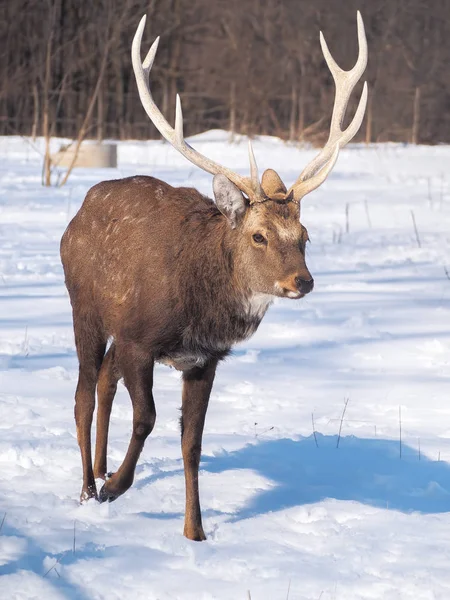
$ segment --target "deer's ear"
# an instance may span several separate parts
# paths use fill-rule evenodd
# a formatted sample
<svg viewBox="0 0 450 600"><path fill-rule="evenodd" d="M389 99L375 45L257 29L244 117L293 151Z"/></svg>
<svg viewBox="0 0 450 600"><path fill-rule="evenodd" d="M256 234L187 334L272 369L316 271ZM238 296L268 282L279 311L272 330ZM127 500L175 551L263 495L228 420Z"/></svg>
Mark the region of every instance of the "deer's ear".
<svg viewBox="0 0 450 600"><path fill-rule="evenodd" d="M246 209L246 202L243 195L236 185L229 180L225 175L221 174L214 175L213 184L213 188L216 204L221 213L228 219L232 228L235 228L244 214Z"/></svg>
<svg viewBox="0 0 450 600"><path fill-rule="evenodd" d="M261 185L265 194L271 199L277 195L285 195L287 191L286 186L285 186L277 172L272 169L268 169L264 171L262 178Z"/></svg>

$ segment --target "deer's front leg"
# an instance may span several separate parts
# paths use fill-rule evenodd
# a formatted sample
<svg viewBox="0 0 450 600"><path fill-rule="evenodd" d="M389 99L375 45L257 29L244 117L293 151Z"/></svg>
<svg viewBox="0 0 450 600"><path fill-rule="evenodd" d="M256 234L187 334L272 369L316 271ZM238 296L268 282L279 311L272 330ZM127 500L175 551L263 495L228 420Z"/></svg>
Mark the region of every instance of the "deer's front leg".
<svg viewBox="0 0 450 600"><path fill-rule="evenodd" d="M201 368L197 367L183 373L182 416L181 422L182 436L182 452L184 464L186 495L186 501L184 535L190 540L201 541L207 539L203 530L199 497L198 474L201 452L201 445L206 412L214 379L217 361L214 361Z"/></svg>

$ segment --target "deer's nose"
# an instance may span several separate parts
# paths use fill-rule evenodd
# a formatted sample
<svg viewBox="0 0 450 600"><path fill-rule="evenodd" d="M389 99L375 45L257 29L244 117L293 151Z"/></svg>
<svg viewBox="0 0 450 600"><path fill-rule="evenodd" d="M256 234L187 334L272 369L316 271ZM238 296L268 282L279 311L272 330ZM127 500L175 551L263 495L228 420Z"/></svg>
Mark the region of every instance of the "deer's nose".
<svg viewBox="0 0 450 600"><path fill-rule="evenodd" d="M297 287L298 290L303 294L307 294L313 290L314 284L314 279L312 278L308 280L302 279L301 277L297 276L295 279L295 283Z"/></svg>

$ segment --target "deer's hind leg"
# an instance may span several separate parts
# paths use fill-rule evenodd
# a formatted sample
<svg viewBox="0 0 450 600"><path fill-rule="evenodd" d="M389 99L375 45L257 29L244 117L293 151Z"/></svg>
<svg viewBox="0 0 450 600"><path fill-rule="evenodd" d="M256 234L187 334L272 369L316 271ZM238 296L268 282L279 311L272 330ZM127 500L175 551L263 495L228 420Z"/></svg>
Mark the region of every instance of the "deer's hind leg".
<svg viewBox="0 0 450 600"><path fill-rule="evenodd" d="M95 391L99 373L106 347L106 340L100 320L91 314L74 312L74 326L75 340L79 362L79 376L75 396L75 417L78 443L81 452L83 475L83 482L80 500L84 501L90 498L97 498L97 494L92 466L91 441L91 430L93 414L95 406Z"/></svg>
<svg viewBox="0 0 450 600"><path fill-rule="evenodd" d="M136 465L146 439L153 429L156 418L156 414L152 391L153 381L153 368L154 364L153 357L149 356L143 357L142 351L134 344L127 344L126 348L118 348L120 373L123 373L124 381L131 398L133 409L133 428L131 438L126 455L120 467L105 483L100 491L99 498L101 502L114 500L126 491L131 485L133 481Z"/></svg>
<svg viewBox="0 0 450 600"><path fill-rule="evenodd" d="M120 373L115 363L115 344L113 343L108 350L103 360L99 374L97 386L97 416L96 439L94 470L94 478L106 479L107 467L107 447L109 426L112 404L116 393L118 380L120 379Z"/></svg>

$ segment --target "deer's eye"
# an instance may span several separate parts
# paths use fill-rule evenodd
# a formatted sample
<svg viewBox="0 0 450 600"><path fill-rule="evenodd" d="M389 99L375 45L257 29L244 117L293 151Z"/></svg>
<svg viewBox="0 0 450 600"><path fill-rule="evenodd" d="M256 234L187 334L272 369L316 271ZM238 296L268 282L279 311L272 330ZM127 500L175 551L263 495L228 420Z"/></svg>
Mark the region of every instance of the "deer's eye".
<svg viewBox="0 0 450 600"><path fill-rule="evenodd" d="M267 240L266 239L263 235L259 233L256 233L252 235L253 239L257 244L261 244L266 243Z"/></svg>

